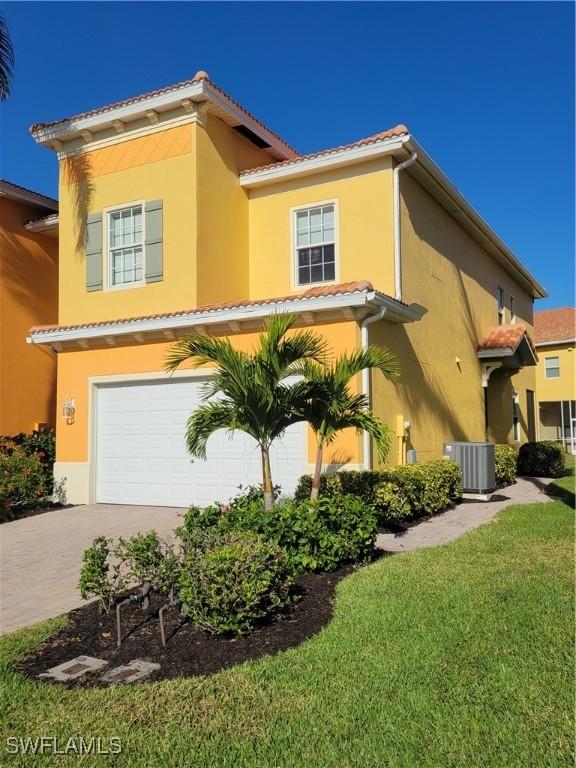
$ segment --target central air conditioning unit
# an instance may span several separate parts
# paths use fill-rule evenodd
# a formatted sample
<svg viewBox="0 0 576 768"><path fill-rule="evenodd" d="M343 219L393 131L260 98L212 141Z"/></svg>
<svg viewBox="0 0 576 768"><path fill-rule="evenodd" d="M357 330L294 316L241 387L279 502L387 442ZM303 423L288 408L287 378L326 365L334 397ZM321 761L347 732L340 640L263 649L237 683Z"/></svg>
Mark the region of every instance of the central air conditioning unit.
<svg viewBox="0 0 576 768"><path fill-rule="evenodd" d="M444 458L451 459L460 466L462 472L463 492L465 496L487 500L496 487L495 466L495 447L493 443L470 442L453 442L444 444L443 452Z"/></svg>

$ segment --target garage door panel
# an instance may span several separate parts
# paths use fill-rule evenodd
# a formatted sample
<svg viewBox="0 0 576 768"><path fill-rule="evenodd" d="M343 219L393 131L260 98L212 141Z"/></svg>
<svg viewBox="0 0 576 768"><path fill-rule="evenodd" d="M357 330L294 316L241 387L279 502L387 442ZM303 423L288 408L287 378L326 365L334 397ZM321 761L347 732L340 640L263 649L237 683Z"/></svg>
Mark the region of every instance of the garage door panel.
<svg viewBox="0 0 576 768"><path fill-rule="evenodd" d="M158 382L106 386L99 389L97 412L96 496L98 502L176 506L211 503L216 500L225 501L238 492L238 487L261 482L261 458L257 443L244 433L237 432L232 435L225 430L213 434L208 442L206 460L189 457L185 445L185 429L189 417L202 401L202 380ZM298 478L303 473L306 445L304 424L298 424L289 429L282 441L276 441L271 452L271 464L275 483L280 483L286 493L293 492Z"/></svg>

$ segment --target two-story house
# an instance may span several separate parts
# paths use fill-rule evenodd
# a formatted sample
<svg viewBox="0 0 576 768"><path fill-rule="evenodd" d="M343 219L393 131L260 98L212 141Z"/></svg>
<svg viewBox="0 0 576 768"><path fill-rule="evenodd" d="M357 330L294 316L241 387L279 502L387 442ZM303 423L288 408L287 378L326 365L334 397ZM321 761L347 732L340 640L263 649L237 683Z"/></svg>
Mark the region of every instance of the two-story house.
<svg viewBox="0 0 576 768"><path fill-rule="evenodd" d="M537 378L537 393L539 408L539 431L541 440L562 441L568 451L576 453L576 364L574 350L576 343L576 309L572 307L557 308L534 313L535 342L539 357L536 374Z"/></svg>
<svg viewBox="0 0 576 768"><path fill-rule="evenodd" d="M58 246L57 201L5 180L0 180L0 435L12 435L54 425L56 402L56 354L48 347L35 347L25 344L30 325L58 321Z"/></svg>
<svg viewBox="0 0 576 768"><path fill-rule="evenodd" d="M31 127L35 140L57 152L60 164L60 323L31 329L29 343L50 347L58 353L58 383L57 478L66 477L70 501L174 505L206 502L232 494L240 483L260 481L259 454L244 434L213 436L206 461L191 461L184 448L184 423L199 402L206 371L180 371L170 379L162 370L171 341L190 332L229 336L238 348L250 349L265 317L277 312L295 312L300 324L324 334L334 354L372 342L386 345L398 356L403 376L396 387L377 374L358 376L357 388L369 395L374 411L396 432L390 463L404 463L411 448L420 460L441 456L444 440L524 441L534 429L535 354L531 340L533 300L546 293L402 125L351 144L308 155L299 154L217 86L201 71L192 80L66 119ZM303 423L292 427L272 451L273 479L289 491L314 462L314 438ZM331 467L371 467L376 462L369 439L347 431L334 443L327 458Z"/></svg>

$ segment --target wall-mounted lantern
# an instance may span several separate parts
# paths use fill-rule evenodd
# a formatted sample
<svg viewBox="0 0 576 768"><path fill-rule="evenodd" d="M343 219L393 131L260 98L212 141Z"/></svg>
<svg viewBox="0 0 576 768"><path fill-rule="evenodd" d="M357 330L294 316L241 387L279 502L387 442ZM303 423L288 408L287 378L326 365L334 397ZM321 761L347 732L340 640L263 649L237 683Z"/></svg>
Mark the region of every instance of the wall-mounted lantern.
<svg viewBox="0 0 576 768"><path fill-rule="evenodd" d="M74 423L75 417L75 401L71 396L67 396L62 409L62 417L66 423L70 425Z"/></svg>

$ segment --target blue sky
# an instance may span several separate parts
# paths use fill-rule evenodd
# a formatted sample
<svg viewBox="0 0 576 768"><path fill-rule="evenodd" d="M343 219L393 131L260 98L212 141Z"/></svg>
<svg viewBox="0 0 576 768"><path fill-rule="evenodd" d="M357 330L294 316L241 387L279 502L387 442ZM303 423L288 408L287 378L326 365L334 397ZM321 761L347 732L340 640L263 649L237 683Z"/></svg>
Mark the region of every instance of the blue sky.
<svg viewBox="0 0 576 768"><path fill-rule="evenodd" d="M574 6L570 3L539 2L255 3L77 3L5 3L17 60L13 97L2 109L0 176L49 195L57 194L57 169L54 154L34 144L27 131L31 123L56 119L190 77L199 69L207 70L212 79L300 151L307 152L351 141L402 122L548 290L551 298L537 303L537 309L574 303Z"/></svg>

